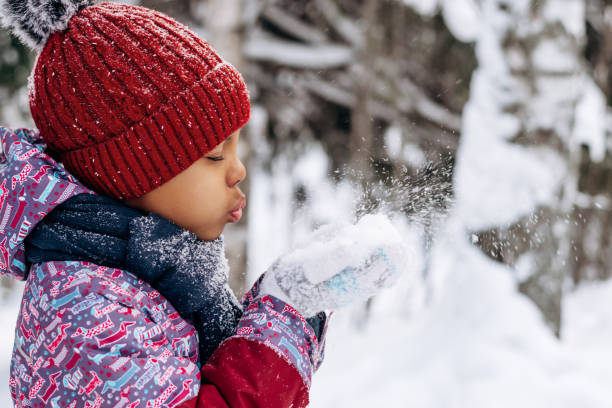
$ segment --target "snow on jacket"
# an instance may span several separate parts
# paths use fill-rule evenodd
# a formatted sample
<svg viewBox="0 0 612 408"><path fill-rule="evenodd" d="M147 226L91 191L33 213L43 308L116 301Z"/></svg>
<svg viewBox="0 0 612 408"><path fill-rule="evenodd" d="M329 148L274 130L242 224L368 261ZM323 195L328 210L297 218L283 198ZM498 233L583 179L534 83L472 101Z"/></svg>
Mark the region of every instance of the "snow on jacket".
<svg viewBox="0 0 612 408"><path fill-rule="evenodd" d="M317 339L312 328L295 309L272 296L259 296L257 282L243 298L244 313L235 334L223 342L200 370L197 337L191 322L184 320L164 298L146 282L123 270L81 261L51 261L26 265L23 241L40 220L55 207L74 195L93 192L80 183L44 152L45 146L36 131L25 129L12 130L0 127L0 143L4 153L0 167L0 273L26 282L20 311L15 328L15 340L10 372L9 388L16 407L89 407L103 408L144 407L303 407L307 405L311 377L322 361L326 322L324 318L321 339Z"/></svg>

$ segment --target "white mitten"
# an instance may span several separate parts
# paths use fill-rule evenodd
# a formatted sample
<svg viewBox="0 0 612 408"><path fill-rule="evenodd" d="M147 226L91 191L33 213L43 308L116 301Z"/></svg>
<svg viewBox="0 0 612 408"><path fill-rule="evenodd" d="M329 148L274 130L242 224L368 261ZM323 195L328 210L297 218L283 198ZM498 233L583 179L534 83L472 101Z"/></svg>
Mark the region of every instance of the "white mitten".
<svg viewBox="0 0 612 408"><path fill-rule="evenodd" d="M333 310L351 303L365 300L384 288L392 286L397 280L409 262L409 250L403 243L400 236L387 217L380 215L365 215L355 226L348 223L335 223L320 228L311 235L304 246L295 249L278 259L266 272L261 282L260 293L273 295L294 307L306 317L310 317L323 310Z"/></svg>

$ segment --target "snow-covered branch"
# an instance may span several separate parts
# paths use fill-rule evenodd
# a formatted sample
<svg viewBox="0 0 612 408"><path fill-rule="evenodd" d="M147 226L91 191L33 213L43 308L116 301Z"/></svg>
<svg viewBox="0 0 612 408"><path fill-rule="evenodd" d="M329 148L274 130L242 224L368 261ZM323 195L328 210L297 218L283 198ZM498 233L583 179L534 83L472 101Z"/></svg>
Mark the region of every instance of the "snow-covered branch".
<svg viewBox="0 0 612 408"><path fill-rule="evenodd" d="M262 10L262 17L286 33L304 42L314 44L320 44L328 42L327 36L321 31L301 21L278 7L271 5L269 5Z"/></svg>
<svg viewBox="0 0 612 408"><path fill-rule="evenodd" d="M348 43L357 48L361 49L365 43L365 41L362 29L352 21L344 16L333 1L329 0L314 0L330 26Z"/></svg>
<svg viewBox="0 0 612 408"><path fill-rule="evenodd" d="M316 95L328 101L344 107L352 109L357 105L357 96L353 91L347 90L333 83L315 76L310 76L300 81L300 84L306 89ZM397 116L397 110L390 105L382 103L371 98L368 102L368 110L373 116L388 121L393 121Z"/></svg>
<svg viewBox="0 0 612 408"><path fill-rule="evenodd" d="M461 116L450 111L445 107L431 100L425 93L425 92L409 79L405 78L400 80L398 84L403 96L400 105L403 111L414 111L424 118L444 128L459 132L461 128Z"/></svg>
<svg viewBox="0 0 612 408"><path fill-rule="evenodd" d="M391 122L397 119L398 115L417 114L423 118L443 128L453 131L459 131L461 126L461 117L428 98L425 93L409 80L405 79L400 82L400 88L402 92L401 103L394 104L381 101L373 98L368 101L368 108L373 116ZM355 107L357 102L357 97L354 91L345 89L333 83L314 76L309 76L300 83L308 90L326 100L351 109Z"/></svg>
<svg viewBox="0 0 612 408"><path fill-rule="evenodd" d="M276 64L295 68L312 69L329 69L344 66L354 61L353 55L353 51L348 47L340 45L324 44L302 45L297 43L276 39L269 36L258 35L253 37L246 42L244 50L246 57L253 60L271 62Z"/></svg>

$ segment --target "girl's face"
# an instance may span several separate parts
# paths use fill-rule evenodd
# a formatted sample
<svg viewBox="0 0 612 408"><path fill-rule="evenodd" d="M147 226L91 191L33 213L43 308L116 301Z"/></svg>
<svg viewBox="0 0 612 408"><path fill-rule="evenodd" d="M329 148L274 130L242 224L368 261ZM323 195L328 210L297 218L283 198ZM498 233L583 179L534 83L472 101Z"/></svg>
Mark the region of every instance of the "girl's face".
<svg viewBox="0 0 612 408"><path fill-rule="evenodd" d="M203 157L196 161L188 168L157 188L140 197L124 201L128 205L157 214L194 233L202 240L213 240L219 237L228 222L237 222L242 215L242 209L246 204L246 198L238 186L239 182L245 178L247 171L237 155L237 147L239 140L239 130Z"/></svg>

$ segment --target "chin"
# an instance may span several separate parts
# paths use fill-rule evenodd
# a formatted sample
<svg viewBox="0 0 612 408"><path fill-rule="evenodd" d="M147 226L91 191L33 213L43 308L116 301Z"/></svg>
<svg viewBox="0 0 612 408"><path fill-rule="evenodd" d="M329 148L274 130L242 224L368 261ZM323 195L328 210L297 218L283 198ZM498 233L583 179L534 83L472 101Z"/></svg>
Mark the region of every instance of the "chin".
<svg viewBox="0 0 612 408"><path fill-rule="evenodd" d="M223 228L222 227L220 231L212 231L210 230L201 232L196 234L201 240L208 241L212 241L220 237L223 232Z"/></svg>

